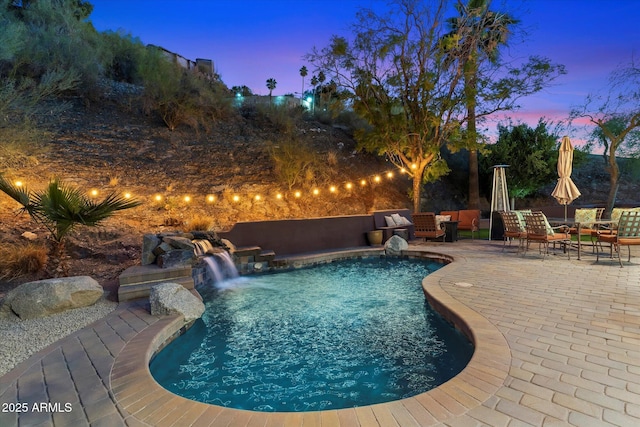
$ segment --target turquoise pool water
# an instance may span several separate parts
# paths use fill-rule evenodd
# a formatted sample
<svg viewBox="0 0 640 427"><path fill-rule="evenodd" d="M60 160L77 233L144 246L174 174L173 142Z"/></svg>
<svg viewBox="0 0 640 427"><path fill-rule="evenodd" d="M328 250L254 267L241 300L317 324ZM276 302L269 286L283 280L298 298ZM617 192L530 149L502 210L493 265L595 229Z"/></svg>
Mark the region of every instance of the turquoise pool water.
<svg viewBox="0 0 640 427"><path fill-rule="evenodd" d="M155 380L172 392L190 399L223 406L249 410L295 412L345 408L396 400L422 393L443 383L461 371L470 359L473 349L469 341L431 309L425 301L421 286L421 279L442 266L438 263L420 260L383 258L370 260L351 260L280 273L234 279L217 286L203 286L199 288L206 304L206 313L191 329L171 343L152 360L150 368Z"/></svg>

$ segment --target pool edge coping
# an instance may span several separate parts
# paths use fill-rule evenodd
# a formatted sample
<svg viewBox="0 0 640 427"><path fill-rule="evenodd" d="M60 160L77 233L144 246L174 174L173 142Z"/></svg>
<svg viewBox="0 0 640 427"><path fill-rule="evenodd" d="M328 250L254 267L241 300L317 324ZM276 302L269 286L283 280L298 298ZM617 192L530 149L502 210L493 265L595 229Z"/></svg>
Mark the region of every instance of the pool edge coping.
<svg viewBox="0 0 640 427"><path fill-rule="evenodd" d="M400 257L434 258L451 262L423 279L422 288L430 305L470 339L475 347L471 360L459 374L443 384L429 391L404 399L361 407L309 412L259 412L229 408L193 401L170 392L158 384L152 376L149 369L150 360L159 348L186 326L181 316L163 317L143 330L127 343L115 359L109 377L114 400L122 412L124 419L157 426L172 425L186 417L193 418L192 423L202 422L206 425L227 425L231 420L240 419L247 420L257 413L263 418L274 417L319 417L324 420L354 419L375 421L377 425L388 425L385 421L409 416L421 425L437 424L459 416L481 405L495 394L507 377L511 363L511 352L505 338L489 320L448 294L441 284L447 282L445 274L453 268L464 268L465 260L440 253L422 250L414 248L401 252ZM327 263L326 254L308 256L309 265L313 265L313 259L319 257ZM350 251L355 257L365 251ZM342 260L346 253L341 253Z"/></svg>

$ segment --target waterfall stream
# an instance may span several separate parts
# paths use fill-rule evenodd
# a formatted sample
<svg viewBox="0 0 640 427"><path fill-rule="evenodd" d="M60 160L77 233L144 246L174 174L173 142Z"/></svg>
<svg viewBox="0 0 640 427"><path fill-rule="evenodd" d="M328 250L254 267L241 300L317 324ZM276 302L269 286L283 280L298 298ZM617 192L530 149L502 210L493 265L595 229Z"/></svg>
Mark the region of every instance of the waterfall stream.
<svg viewBox="0 0 640 427"><path fill-rule="evenodd" d="M219 248L214 248L212 244L207 240L193 240L195 246L194 253L203 259L209 280L216 286L220 287L221 283L238 277L239 273L231 256L228 252Z"/></svg>

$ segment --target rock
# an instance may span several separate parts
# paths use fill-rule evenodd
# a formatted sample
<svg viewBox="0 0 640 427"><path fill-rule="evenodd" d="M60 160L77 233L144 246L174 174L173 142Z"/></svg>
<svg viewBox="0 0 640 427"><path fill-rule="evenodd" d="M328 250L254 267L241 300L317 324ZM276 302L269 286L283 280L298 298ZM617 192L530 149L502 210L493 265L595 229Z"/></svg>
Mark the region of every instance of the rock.
<svg viewBox="0 0 640 427"><path fill-rule="evenodd" d="M193 243L189 238L178 236L167 236L163 238L163 242L168 244L177 249L189 249L194 252L195 247Z"/></svg>
<svg viewBox="0 0 640 427"><path fill-rule="evenodd" d="M155 256L158 256L166 253L172 250L172 246L167 243L163 242L162 242L152 251Z"/></svg>
<svg viewBox="0 0 640 427"><path fill-rule="evenodd" d="M33 241L37 239L38 238L37 234L36 234L32 232L26 231L20 236L30 241Z"/></svg>
<svg viewBox="0 0 640 427"><path fill-rule="evenodd" d="M149 297L150 303L151 314L160 316L167 315L179 314L183 315L187 323L200 318L204 312L205 308L204 304L194 295L180 284L167 282L156 285L151 288Z"/></svg>
<svg viewBox="0 0 640 427"><path fill-rule="evenodd" d="M170 268L176 266L180 266L189 265L194 262L196 257L193 249L187 250L182 250L176 249L160 255L157 258L157 265L161 268Z"/></svg>
<svg viewBox="0 0 640 427"><path fill-rule="evenodd" d="M103 296L103 289L97 281L87 275L43 280L25 283L8 292L4 301L4 305L9 307L12 311L22 319L28 319L46 316L71 309L92 305Z"/></svg>
<svg viewBox="0 0 640 427"><path fill-rule="evenodd" d="M408 249L408 242L399 236L395 235L388 239L384 246L386 254L394 256L401 255L402 251Z"/></svg>
<svg viewBox="0 0 640 427"><path fill-rule="evenodd" d="M153 251L160 244L161 240L157 235L153 234L144 234L143 239L142 247L141 264L146 265L152 264L156 261L156 256Z"/></svg>
<svg viewBox="0 0 640 427"><path fill-rule="evenodd" d="M234 252L236 251L236 247L232 242L227 239L222 238L221 241L229 250L229 252Z"/></svg>

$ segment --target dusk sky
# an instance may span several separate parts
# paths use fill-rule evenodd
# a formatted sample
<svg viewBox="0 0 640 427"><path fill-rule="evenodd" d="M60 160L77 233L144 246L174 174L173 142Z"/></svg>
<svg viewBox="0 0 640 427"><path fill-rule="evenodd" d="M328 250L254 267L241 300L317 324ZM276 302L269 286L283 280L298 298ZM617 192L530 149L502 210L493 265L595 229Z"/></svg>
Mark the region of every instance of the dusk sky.
<svg viewBox="0 0 640 427"><path fill-rule="evenodd" d="M365 0L175 0L89 0L95 6L90 18L97 30L122 30L139 38L143 43L158 45L192 60L203 58L213 60L215 68L227 86L246 85L257 94L268 94L266 79L274 77L278 83L273 95L300 93L303 84L298 70L305 64L310 71L304 83L308 84L315 70L302 58L315 47L327 46L331 34L350 36L349 24L354 22L356 11L363 6L380 10L386 7L387 1ZM505 2L493 1L493 9L506 10L521 21L520 28L528 34L518 36L502 54L505 59L516 60L538 54L565 65L568 73L556 81L553 86L536 95L521 101L522 109L510 116L534 125L541 116L554 121L566 119L572 106L582 104L587 94L605 90L609 74L619 65L628 64L635 53L637 61L640 54L640 0L521 0Z"/></svg>

